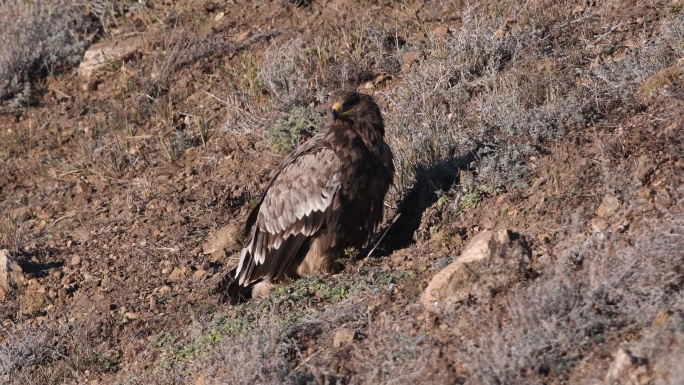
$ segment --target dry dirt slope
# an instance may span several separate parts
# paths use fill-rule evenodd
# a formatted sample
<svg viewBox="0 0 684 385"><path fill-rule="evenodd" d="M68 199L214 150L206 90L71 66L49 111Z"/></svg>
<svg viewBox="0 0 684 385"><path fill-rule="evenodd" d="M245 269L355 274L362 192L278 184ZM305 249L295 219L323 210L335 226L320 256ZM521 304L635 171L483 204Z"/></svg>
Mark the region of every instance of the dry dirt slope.
<svg viewBox="0 0 684 385"><path fill-rule="evenodd" d="M180 1L176 2L5 2L0 8L0 249L7 249L24 273L0 304L0 381L8 383L174 383L280 384L443 383L447 384L598 383L682 384L684 353L684 209L682 125L684 97L684 23L681 1L425 2L374 2L370 4L342 0L303 2ZM234 307L222 303L215 287L234 263L241 242L239 230L275 163L319 123L327 92L351 86L373 94L382 105L398 170L387 217L401 213L371 258L348 260L346 272L334 277L315 277L283 285L270 298ZM489 286L486 268L472 285L479 291L437 312L425 312L418 299L432 277L459 257L466 244L485 229L508 229L524 246L523 256L500 286ZM106 58L90 75L77 69L88 47L123 52Z"/></svg>

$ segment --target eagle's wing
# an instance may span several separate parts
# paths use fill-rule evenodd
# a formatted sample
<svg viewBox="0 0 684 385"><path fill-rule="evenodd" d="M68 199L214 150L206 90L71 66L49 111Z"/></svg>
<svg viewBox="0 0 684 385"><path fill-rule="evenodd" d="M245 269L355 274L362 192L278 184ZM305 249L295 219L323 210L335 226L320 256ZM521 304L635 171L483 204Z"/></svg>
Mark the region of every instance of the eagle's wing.
<svg viewBox="0 0 684 385"><path fill-rule="evenodd" d="M337 173L340 168L340 161L331 148L320 141L321 137L314 137L286 158L272 177L258 205L248 219L250 241L242 251L235 276L239 284L244 287L261 278L267 281L284 273L293 260L297 257L308 238L321 229L327 211L332 209L335 195L340 186Z"/></svg>

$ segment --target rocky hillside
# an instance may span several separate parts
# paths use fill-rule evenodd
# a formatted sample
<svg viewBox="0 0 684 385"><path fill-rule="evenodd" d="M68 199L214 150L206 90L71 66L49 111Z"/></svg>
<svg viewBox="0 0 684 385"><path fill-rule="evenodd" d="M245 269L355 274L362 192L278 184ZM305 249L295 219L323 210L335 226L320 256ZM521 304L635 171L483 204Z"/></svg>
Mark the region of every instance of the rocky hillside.
<svg viewBox="0 0 684 385"><path fill-rule="evenodd" d="M0 4L0 359L0 383L15 384L415 384L684 384L684 16L682 0L627 1L392 1L356 2L346 0L261 2L202 0L158 1L105 0L80 2L11 0ZM374 96L382 108L397 169L383 228L370 249L350 252L341 275L310 277L279 285L269 297L235 306L224 303L221 282L236 262L243 240L242 227L275 165L286 153L321 127L329 92L350 87Z"/></svg>

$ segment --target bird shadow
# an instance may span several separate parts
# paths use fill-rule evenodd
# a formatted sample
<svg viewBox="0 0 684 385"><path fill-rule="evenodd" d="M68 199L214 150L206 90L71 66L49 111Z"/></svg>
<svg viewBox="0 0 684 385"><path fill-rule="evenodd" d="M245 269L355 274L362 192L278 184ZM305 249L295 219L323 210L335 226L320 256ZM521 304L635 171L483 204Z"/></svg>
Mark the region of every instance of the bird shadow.
<svg viewBox="0 0 684 385"><path fill-rule="evenodd" d="M378 248L378 255L390 255L395 251L403 249L415 243L414 235L420 225L424 212L439 199L438 191L449 191L459 180L459 171L468 169L476 158L478 150L482 145L478 144L476 148L462 156L438 161L431 165L418 168L416 172L416 181L397 205L396 220L386 226L382 233L384 234Z"/></svg>

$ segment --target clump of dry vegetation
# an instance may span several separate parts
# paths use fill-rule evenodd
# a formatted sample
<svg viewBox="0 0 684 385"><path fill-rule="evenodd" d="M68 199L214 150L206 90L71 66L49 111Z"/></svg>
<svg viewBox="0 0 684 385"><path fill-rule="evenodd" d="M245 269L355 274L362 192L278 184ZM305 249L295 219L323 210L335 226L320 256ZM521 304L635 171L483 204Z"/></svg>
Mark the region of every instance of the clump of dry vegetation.
<svg viewBox="0 0 684 385"><path fill-rule="evenodd" d="M320 103L325 102L328 93L338 88L352 88L367 81L371 81L378 75L384 73L397 73L400 69L399 59L401 51L401 44L395 30L347 26L340 28L339 33L328 36L318 37L311 42L304 42L300 39L295 38L279 44L272 44L265 53L263 61L257 75L258 82L273 99L274 105L287 108L294 105L305 105L313 101Z"/></svg>
<svg viewBox="0 0 684 385"><path fill-rule="evenodd" d="M390 139L394 146L399 170L397 186L400 196L416 183L416 177L434 168L436 172L456 174L459 168L476 170L477 185L487 185L502 188L525 187L525 161L532 156L539 155L539 147L562 139L569 128L582 129L587 121L582 114L583 101L571 81L557 72L544 74L541 81L531 84L525 71L532 63L566 55L565 46L558 47L556 51L545 52L550 29L555 28L553 24L523 31L510 32L502 36L496 36L498 20L479 19L470 11L465 12L462 27L451 31L444 42L432 41L424 49L425 55L398 86L388 95L390 109Z"/></svg>
<svg viewBox="0 0 684 385"><path fill-rule="evenodd" d="M116 370L118 365L118 352L107 343L95 345L94 341L111 332L112 325L105 327L95 327L91 325L77 325L65 322L38 330L31 330L9 336L0 349L0 381L10 379L17 382L58 383L65 383L82 375L83 371L89 368L96 368L105 372ZM47 368L37 373L32 369L36 367L42 367Z"/></svg>
<svg viewBox="0 0 684 385"><path fill-rule="evenodd" d="M32 83L45 73L55 74L66 68L70 68L79 63L88 44L85 38L88 24L83 17L87 14L84 7L75 6L70 1L45 1L25 2L17 0L11 0L0 4L0 40L4 42L0 47L0 100L11 99L10 107L26 107L32 100Z"/></svg>
<svg viewBox="0 0 684 385"><path fill-rule="evenodd" d="M637 334L650 329L650 333L669 335L677 340L684 337L681 331L674 331L682 321L684 304L678 291L684 277L680 267L684 262L684 255L672 251L684 248L684 228L681 220L671 217L664 220L649 219L633 237L636 244L617 246L610 234L600 233L554 255L543 269L545 273L535 282L513 291L507 300L505 322L481 306L462 315L465 319L453 319L448 321L460 326L476 321L483 327L470 339L457 334L453 336L465 348L457 354L457 360L467 364L477 383L524 383L539 375L556 377L593 358L588 352L597 348L602 351L618 334ZM656 346L647 340L627 345L652 364L663 365L658 374L665 379L676 379L680 370L676 367L665 367L670 360L684 359L682 350L670 351L664 346ZM606 373L595 367L589 375L600 381ZM653 321L659 324L651 329Z"/></svg>

